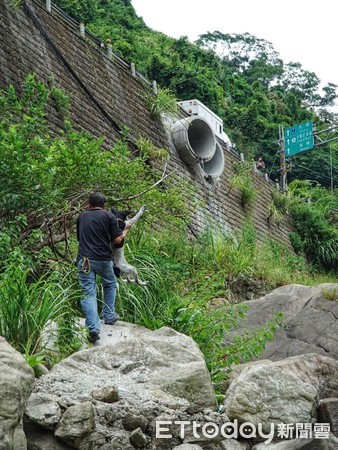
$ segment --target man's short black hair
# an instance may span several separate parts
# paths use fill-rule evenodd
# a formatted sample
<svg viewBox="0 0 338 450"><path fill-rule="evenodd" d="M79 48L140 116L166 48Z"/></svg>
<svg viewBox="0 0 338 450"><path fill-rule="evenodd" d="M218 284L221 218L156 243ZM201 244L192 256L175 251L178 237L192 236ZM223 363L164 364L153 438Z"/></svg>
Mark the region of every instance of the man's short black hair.
<svg viewBox="0 0 338 450"><path fill-rule="evenodd" d="M98 192L94 192L90 194L89 199L89 205L92 207L104 207L106 202L106 198L102 193Z"/></svg>

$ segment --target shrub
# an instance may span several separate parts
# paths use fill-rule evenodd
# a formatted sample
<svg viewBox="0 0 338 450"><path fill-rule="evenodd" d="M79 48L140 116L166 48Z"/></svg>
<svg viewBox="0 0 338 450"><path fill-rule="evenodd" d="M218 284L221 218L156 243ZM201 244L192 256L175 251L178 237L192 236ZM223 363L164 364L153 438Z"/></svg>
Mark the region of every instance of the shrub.
<svg viewBox="0 0 338 450"><path fill-rule="evenodd" d="M128 209L133 208L138 198L142 196L142 203L149 205L147 216L157 213L165 221L180 221L177 216L186 217L181 191L165 181L158 183L163 175L160 168L154 169L148 162L148 158L156 157L158 165L169 156L165 149L157 149L145 139L139 139L140 152L131 156L128 146L127 129L124 130L124 136L111 149L103 150L103 138L97 139L88 133L75 131L69 120L65 121L64 129L52 130L46 118L47 105L60 109L60 103L64 106L62 113L67 116L67 102L63 101L65 94L53 85L50 90L31 73L26 79L20 96L11 85L6 91L1 91L0 104L0 189L2 193L0 200L0 225L5 231L0 237L6 248L15 242L26 248L31 252L39 250L45 245L50 245L56 251L54 235L58 236L60 242L70 235L74 224L74 215L83 208L90 191L97 190L104 192L111 202L122 204L128 203Z"/></svg>
<svg viewBox="0 0 338 450"><path fill-rule="evenodd" d="M302 241L302 248L309 262L313 263L324 269L337 270L338 266L338 230L328 222L322 212L311 205L304 203L296 203L291 207L291 211L294 225ZM296 245L298 251L301 243L294 238L293 241Z"/></svg>
<svg viewBox="0 0 338 450"><path fill-rule="evenodd" d="M146 99L150 112L153 117L159 117L163 113L167 113L175 115L178 113L179 109L177 104L177 100L170 90L166 88L159 88L157 95L150 93L146 93Z"/></svg>
<svg viewBox="0 0 338 450"><path fill-rule="evenodd" d="M318 185L313 188L309 182L305 181L296 180L289 184L289 189L292 195L290 210L294 226L298 236L292 234L291 238L297 252L303 251L308 261L322 270L337 272L338 268L338 234L336 214L338 205L336 192L331 192L324 188Z"/></svg>

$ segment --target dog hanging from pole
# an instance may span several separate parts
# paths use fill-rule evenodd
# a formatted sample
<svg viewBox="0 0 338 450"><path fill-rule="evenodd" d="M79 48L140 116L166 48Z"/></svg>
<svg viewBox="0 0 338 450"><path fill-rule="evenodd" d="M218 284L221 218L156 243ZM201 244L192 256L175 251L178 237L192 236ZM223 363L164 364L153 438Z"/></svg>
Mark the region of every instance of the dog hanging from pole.
<svg viewBox="0 0 338 450"><path fill-rule="evenodd" d="M145 281L141 281L138 277L137 269L126 261L124 254L124 247L123 249L124 241L121 244L113 246L112 261L113 259L114 270L116 277L121 277L121 281L125 281L121 276L126 276L126 282L133 282L136 284L144 286L149 283ZM111 207L111 212L115 215L118 221L119 228L123 230L127 227L133 226L142 216L147 207L142 206L135 216L127 220L128 215L132 214L130 210L123 210L121 211Z"/></svg>

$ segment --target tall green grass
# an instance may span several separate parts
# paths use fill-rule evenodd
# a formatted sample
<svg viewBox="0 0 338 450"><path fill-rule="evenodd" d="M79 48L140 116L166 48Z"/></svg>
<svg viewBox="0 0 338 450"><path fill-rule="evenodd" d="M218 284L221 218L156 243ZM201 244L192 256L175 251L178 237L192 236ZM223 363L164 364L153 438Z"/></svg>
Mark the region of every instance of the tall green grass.
<svg viewBox="0 0 338 450"><path fill-rule="evenodd" d="M201 348L212 376L215 382L219 379L222 367L229 367L235 362L243 361L258 354L264 347L264 343L273 337L273 332L281 323L281 317L277 317L262 329L247 335L233 345L223 346L227 333L238 325L245 316L247 309L246 305L230 305L231 292L227 285L228 279L242 279L253 276L256 263L256 241L251 227L247 227L239 236L206 233L198 239L189 238L186 233L176 233L171 231L152 233L151 237L130 234L125 250L126 259L137 268L141 279L150 282L144 287L120 283L119 293L116 307L124 320L144 325L153 330L162 326L169 326L192 337ZM211 305L214 298L222 298L223 302L216 308Z"/></svg>
<svg viewBox="0 0 338 450"><path fill-rule="evenodd" d="M280 285L292 283L311 284L334 281L330 276L322 276L310 272L305 260L275 243L269 241L259 245L252 225L248 222L238 234L207 231L195 239L184 230L176 227L147 233L142 227L130 233L124 249L126 260L137 267L141 279L149 282L147 286L139 286L120 282L116 308L123 320L153 329L169 326L193 338L201 348L214 381L219 384L223 374L222 369L257 356L267 341L273 338L274 332L283 322L280 314L259 330L235 338L232 343L227 342L227 336L245 317L247 307L240 302L246 298L245 288L248 283L263 285L267 292ZM75 307L79 292L74 287L77 283L76 269L72 266L60 265L57 271L50 271L36 279L32 271L26 268L23 259L15 259L4 262L4 270L0 275L0 333L17 349L28 356L42 352L49 324L56 322L58 326L59 346L62 354L66 355L65 346L72 341L76 332L76 316L81 311ZM60 276L60 269L66 274Z"/></svg>
<svg viewBox="0 0 338 450"><path fill-rule="evenodd" d="M11 262L7 265L6 269L0 276L0 334L18 351L26 355L31 355L43 351L43 346L51 337L51 324L57 323L68 314L73 302L73 291L71 285L67 287L59 278L57 273L43 275L35 279L31 270L23 268L20 264Z"/></svg>
<svg viewBox="0 0 338 450"><path fill-rule="evenodd" d="M126 259L138 268L140 278L150 282L146 287L120 284L119 304L125 318L137 323L143 323L152 328L156 328L159 323L165 322L174 309L183 304L206 304L214 298L221 297L231 302L232 296L232 288L248 281L266 286L266 292L285 284L296 283L309 285L324 282L335 281L333 276L313 272L303 257L295 255L288 249L268 239L264 244L257 242L255 231L251 223L247 223L239 233L206 232L197 238L192 238L182 231L170 230L148 233L130 233L125 250ZM243 301L245 296L243 291Z"/></svg>
<svg viewBox="0 0 338 450"><path fill-rule="evenodd" d="M314 284L318 282L331 281L330 276L325 277L311 273L304 259L293 254L287 249L271 241L262 244L257 242L256 235L252 224L247 223L239 233L231 234L209 231L196 238L192 238L180 230L169 230L153 232L149 235L143 232L130 233L125 250L127 260L136 266L141 279L149 281L148 285L144 287L120 283L117 308L123 320L143 325L153 330L162 326L169 326L192 337L201 348L214 381L219 388L224 376L224 368L229 368L234 363L246 361L255 357L263 350L267 341L273 339L275 330L284 323L281 313L259 330L236 337L231 343L227 341L228 332L234 329L245 316L247 309L244 304L232 304L234 296L233 289L243 284L243 296L242 300L246 299L244 290L247 282L263 285L267 293L277 286L291 283ZM212 302L218 300L217 306Z"/></svg>

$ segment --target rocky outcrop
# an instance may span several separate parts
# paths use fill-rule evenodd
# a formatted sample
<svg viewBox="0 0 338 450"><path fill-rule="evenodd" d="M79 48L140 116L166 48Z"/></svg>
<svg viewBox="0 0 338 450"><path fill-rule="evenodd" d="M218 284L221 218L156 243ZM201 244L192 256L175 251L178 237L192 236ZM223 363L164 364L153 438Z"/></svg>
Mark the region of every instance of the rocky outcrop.
<svg viewBox="0 0 338 450"><path fill-rule="evenodd" d="M321 401L319 405L318 412L318 417L321 422L330 424L330 429L333 434L338 438L338 397L336 398L328 398Z"/></svg>
<svg viewBox="0 0 338 450"><path fill-rule="evenodd" d="M264 361L244 367L239 376L232 381L226 393L225 410L231 421L237 419L240 423L249 422L257 427L260 423L265 434L271 431L271 424L310 424L317 419L317 410L319 399L338 396L338 362L330 358L316 354L297 356L276 362Z"/></svg>
<svg viewBox="0 0 338 450"><path fill-rule="evenodd" d="M249 450L250 448L250 446L248 442L240 442L233 439L228 439L221 442L221 450Z"/></svg>
<svg viewBox="0 0 338 450"><path fill-rule="evenodd" d="M258 444L253 446L251 450L336 450L338 447L338 439L332 435L327 439L320 439L316 438L304 439L294 439L282 442L276 443L265 444L265 443Z"/></svg>
<svg viewBox="0 0 338 450"><path fill-rule="evenodd" d="M172 450L202 450L202 448L200 446L191 444L183 444L181 445L176 447Z"/></svg>
<svg viewBox="0 0 338 450"><path fill-rule="evenodd" d="M259 359L269 359L275 361L297 355L308 353L316 353L338 359L338 301L327 299L326 292L338 291L338 284L331 283L313 286L289 285L278 288L262 298L245 302L249 307L249 311L246 317L246 321L241 323L240 327L235 330L235 334L246 329L251 330L258 328L271 319L275 313L282 311L286 319L286 327L278 331L274 341L267 343L265 351L260 355Z"/></svg>
<svg viewBox="0 0 338 450"><path fill-rule="evenodd" d="M113 326L103 326L103 334L100 345L77 353L60 362L47 374L38 379L33 393L28 403L25 427L29 445L36 450L49 450L54 441L56 448L74 448L84 450L120 450L129 450L146 447L155 450L171 449L180 444L200 444L180 437L180 428L174 421L190 421L195 420L202 424L210 420L210 414L217 414L214 418L221 423L227 418L211 411L216 407L215 396L203 356L195 342L190 338L166 327L153 332L135 325L119 322ZM157 429L156 424L159 420L172 422L171 432L172 438L155 438ZM219 450L217 438L211 448Z"/></svg>
<svg viewBox="0 0 338 450"><path fill-rule="evenodd" d="M112 326L103 326L101 340L92 347L81 351L62 361L36 381L35 388L28 402L24 424L29 450L131 450L138 449L161 450L260 450L333 450L337 445L338 363L334 346L336 321L336 302L325 295L326 290L336 289L337 285L324 285L309 287L292 285L280 288L259 300L250 302L251 311L246 322L249 328L259 326L280 310L284 311L288 325L277 345L290 341L303 343L293 349L297 355L284 359L278 359L293 348L290 343L279 349L267 349L277 360L260 360L234 367L221 414L216 411L215 396L203 356L193 340L167 327L153 332L136 325L119 322ZM18 407L15 411L16 420L1 422L0 450L26 450L25 438L20 427L20 415L25 403L20 401L30 390L20 385L25 377L34 382L32 370L24 363L22 372L20 363L17 376L11 383L18 391L9 391L11 400L19 398ZM331 434L324 439L311 436L294 439L291 434L287 440L277 434L281 424L303 424L311 426L329 423ZM220 431L226 422L240 426L248 422L259 431L250 437L245 427L238 433L208 435L205 427L211 424ZM12 350L7 356L6 374L19 356ZM309 320L311 310L314 315L323 313L328 321L325 328L323 316L318 322ZM7 342L0 340L3 347L1 363L6 362ZM302 321L302 315L307 318L311 326L291 325ZM274 441L267 443L259 432L260 425L263 433ZM10 423L5 442L3 426ZM297 339L289 338L292 328ZM307 347L300 338L306 334ZM5 382L2 397L7 388L6 377ZM312 353L305 352L312 348L317 350ZM271 424L274 428L271 436Z"/></svg>
<svg viewBox="0 0 338 450"><path fill-rule="evenodd" d="M3 337L0 337L0 450L26 450L26 440L22 430L22 419L27 400L33 388L35 379L33 370L26 362L22 355L12 348Z"/></svg>

